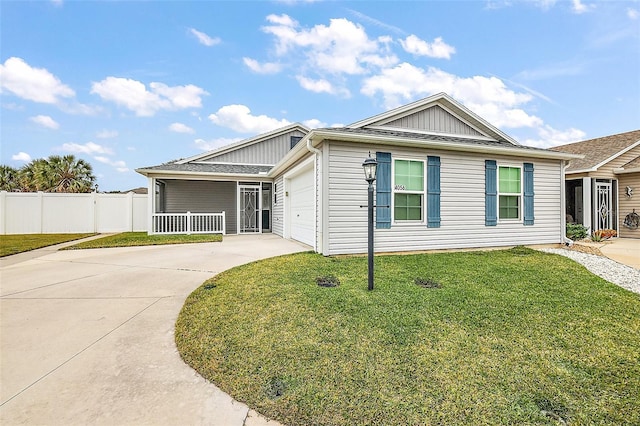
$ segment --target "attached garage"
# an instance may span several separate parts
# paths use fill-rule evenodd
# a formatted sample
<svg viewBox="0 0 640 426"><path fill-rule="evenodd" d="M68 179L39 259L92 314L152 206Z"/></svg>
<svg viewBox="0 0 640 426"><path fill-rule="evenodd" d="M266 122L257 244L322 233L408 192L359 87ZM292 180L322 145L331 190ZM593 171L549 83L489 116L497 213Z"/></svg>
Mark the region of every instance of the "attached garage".
<svg viewBox="0 0 640 426"><path fill-rule="evenodd" d="M288 194L287 200L288 204L288 219L286 222L290 238L314 247L314 223L315 219L314 202L314 173L313 162L291 175L285 178L288 182L286 186Z"/></svg>

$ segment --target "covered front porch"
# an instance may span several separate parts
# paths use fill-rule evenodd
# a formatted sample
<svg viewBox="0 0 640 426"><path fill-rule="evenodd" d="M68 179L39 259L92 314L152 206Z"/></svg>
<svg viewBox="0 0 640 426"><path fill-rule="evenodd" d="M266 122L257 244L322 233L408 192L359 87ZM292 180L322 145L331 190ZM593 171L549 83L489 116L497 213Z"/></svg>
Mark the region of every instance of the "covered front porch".
<svg viewBox="0 0 640 426"><path fill-rule="evenodd" d="M609 179L586 177L566 180L566 217L567 223L576 223L581 224L588 228L590 233L600 230L611 229L618 231L618 181L615 179Z"/></svg>
<svg viewBox="0 0 640 426"><path fill-rule="evenodd" d="M194 234L201 233L244 234L271 233L272 211L272 183L268 181L233 181L157 178L149 178L149 193L154 195L149 198L150 223L149 234Z"/></svg>

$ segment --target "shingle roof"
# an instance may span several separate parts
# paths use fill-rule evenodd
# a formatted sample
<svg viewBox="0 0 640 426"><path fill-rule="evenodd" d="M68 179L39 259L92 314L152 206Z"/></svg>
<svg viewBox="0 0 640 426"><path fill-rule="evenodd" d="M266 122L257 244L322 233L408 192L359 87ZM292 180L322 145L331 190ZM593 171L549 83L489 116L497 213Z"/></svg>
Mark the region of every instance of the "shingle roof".
<svg viewBox="0 0 640 426"><path fill-rule="evenodd" d="M622 166L623 169L629 169L640 168L640 156L639 156Z"/></svg>
<svg viewBox="0 0 640 426"><path fill-rule="evenodd" d="M615 156L640 140L640 130L627 132L588 140L550 148L551 150L584 155L584 159L573 159L566 171L585 170L592 169L604 161Z"/></svg>
<svg viewBox="0 0 640 426"><path fill-rule="evenodd" d="M464 145L478 145L500 147L507 147L511 149L521 149L529 151L548 151L548 150L521 145L514 145L507 141L501 141L451 136L430 134L405 131L400 131L364 128L328 128L324 129L316 129L328 132L335 131L341 133L348 133L356 135L373 136L381 136L392 137L402 139L433 141L437 142L454 143Z"/></svg>
<svg viewBox="0 0 640 426"><path fill-rule="evenodd" d="M195 173L218 174L242 174L251 175L266 174L273 166L237 164L191 163L181 164L173 163L166 164L141 168L136 170L141 172L146 171L188 172Z"/></svg>

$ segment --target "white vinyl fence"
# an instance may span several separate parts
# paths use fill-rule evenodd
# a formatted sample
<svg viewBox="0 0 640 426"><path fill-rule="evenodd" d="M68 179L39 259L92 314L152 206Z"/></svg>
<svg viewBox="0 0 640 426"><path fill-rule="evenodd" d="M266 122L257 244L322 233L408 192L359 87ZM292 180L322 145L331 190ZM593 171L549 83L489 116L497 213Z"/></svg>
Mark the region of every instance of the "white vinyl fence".
<svg viewBox="0 0 640 426"><path fill-rule="evenodd" d="M16 234L63 233L107 233L114 232L147 231L148 210L147 195L130 193L120 194L86 193L81 194L61 193L17 193L0 191L0 235Z"/></svg>

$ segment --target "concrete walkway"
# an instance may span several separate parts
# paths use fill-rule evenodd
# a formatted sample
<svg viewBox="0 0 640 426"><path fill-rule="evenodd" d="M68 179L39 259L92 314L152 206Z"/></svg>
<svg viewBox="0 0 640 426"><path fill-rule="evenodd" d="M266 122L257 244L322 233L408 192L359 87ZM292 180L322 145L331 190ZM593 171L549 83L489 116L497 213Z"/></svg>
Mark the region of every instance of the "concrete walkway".
<svg viewBox="0 0 640 426"><path fill-rule="evenodd" d="M635 268L640 270L640 239L624 238L615 238L599 247L600 251L607 257L618 262Z"/></svg>
<svg viewBox="0 0 640 426"><path fill-rule="evenodd" d="M258 425L272 424L201 377L181 360L174 343L174 323L186 297L206 279L231 267L272 256L308 250L307 246L266 234L253 236L226 236L223 243L210 243L54 252L51 248L18 258L6 258L0 266L0 424L79 425Z"/></svg>

